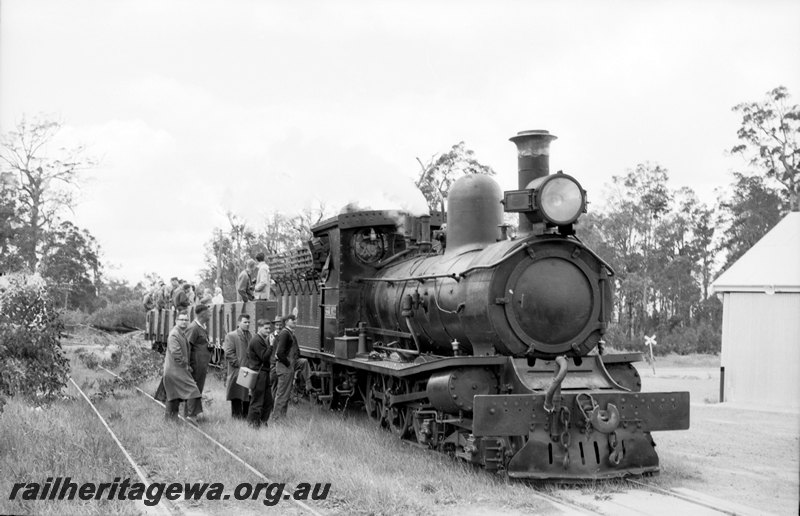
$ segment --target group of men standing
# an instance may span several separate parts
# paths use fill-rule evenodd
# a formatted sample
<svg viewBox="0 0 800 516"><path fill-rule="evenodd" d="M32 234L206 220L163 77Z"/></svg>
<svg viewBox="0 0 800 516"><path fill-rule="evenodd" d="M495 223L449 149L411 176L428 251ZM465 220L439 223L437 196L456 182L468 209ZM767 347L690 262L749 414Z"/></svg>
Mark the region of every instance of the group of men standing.
<svg viewBox="0 0 800 516"><path fill-rule="evenodd" d="M243 314L239 317L237 329L227 334L223 345L227 364L226 399L230 401L232 418L245 419L254 427L265 426L273 412L275 420L286 416L295 372L300 371L303 375L306 388L310 390L310 366L307 360L301 357L295 332L296 316L277 317L273 320L263 319L256 321L257 330L253 335L250 330L250 315ZM207 325L210 313L205 305L198 305L195 309L195 321L189 324L187 312L183 311L178 313L176 325L169 334L164 369L164 386L166 393L166 418L171 419L177 418L180 402L186 401L184 417L193 424L202 418L202 396L210 357ZM241 366L257 371L257 379L252 389L247 389L236 383Z"/></svg>
<svg viewBox="0 0 800 516"><path fill-rule="evenodd" d="M228 374L226 399L231 402L231 413L233 418L246 419L254 427L266 425L270 415L274 413L273 419L279 419L286 416L295 372L301 370L307 389L310 385L310 366L307 359L300 357L298 344L295 332L296 316L292 314L282 318L278 316L274 320L260 319L256 322L257 328L255 335L251 336L249 331L250 317L243 313L239 318L238 329L227 334L224 343L224 348ZM249 390L238 384L237 379L242 365L257 372L255 385Z"/></svg>

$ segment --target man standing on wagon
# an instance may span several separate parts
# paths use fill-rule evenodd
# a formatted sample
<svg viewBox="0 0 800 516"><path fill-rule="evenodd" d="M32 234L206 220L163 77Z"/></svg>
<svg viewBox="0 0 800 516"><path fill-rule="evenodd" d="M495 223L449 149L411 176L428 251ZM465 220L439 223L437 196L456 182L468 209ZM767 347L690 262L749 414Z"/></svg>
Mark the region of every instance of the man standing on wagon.
<svg viewBox="0 0 800 516"><path fill-rule="evenodd" d="M193 423L198 417L202 418L202 393L204 388L207 371L211 356L208 337L207 324L210 318L210 313L208 305L200 304L195 307L195 319L186 331L186 336L189 346L189 362L192 372L192 376L199 390L200 396L189 399L186 404L185 416Z"/></svg>
<svg viewBox="0 0 800 516"><path fill-rule="evenodd" d="M252 301L255 299L254 294L255 276L256 271L256 262L252 259L248 259L246 262L245 269L239 275L237 279L237 288L238 300L243 302Z"/></svg>
<svg viewBox="0 0 800 516"><path fill-rule="evenodd" d="M246 314L240 314L238 328L225 336L224 343L224 351L227 364L227 392L226 399L231 402L231 414L234 419L245 419L248 413L250 401L250 396L248 390L237 383L240 367L247 364L247 348L251 339L250 326L250 316Z"/></svg>
<svg viewBox="0 0 800 516"><path fill-rule="evenodd" d="M256 254L255 258L257 262L257 273L254 290L255 299L260 300L270 300L270 270L268 265L265 260L265 255L262 251Z"/></svg>

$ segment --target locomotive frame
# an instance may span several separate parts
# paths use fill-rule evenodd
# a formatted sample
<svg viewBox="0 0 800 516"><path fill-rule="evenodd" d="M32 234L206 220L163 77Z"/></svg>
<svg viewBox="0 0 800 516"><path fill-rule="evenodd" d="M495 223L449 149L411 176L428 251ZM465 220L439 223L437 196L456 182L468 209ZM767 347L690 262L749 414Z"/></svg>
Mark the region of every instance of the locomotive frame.
<svg viewBox="0 0 800 516"><path fill-rule="evenodd" d="M549 143L554 137L545 131L528 131L511 138L518 146L520 190L500 194L492 179L481 176L457 181L450 193L445 247L436 248L434 236L443 233L443 215L417 215L389 210L345 211L315 226L308 248L271 259L275 300L213 305L209 331L214 363L222 364L222 341L241 313L268 319L298 311L296 330L301 354L312 362L312 398L328 408L360 404L377 424L403 438L512 477L530 479L595 479L658 472L658 460L651 435L653 431L686 429L689 425L689 394L685 392L642 393L640 377L632 364L642 358L640 353L604 354L602 345L611 305L611 267L574 237L573 221L586 208L585 194L572 176L549 174ZM542 203L542 185L550 182L558 192L581 193L573 220L549 217ZM171 310L149 311L146 338L162 346L174 321ZM520 212L520 238L503 238L501 198L506 201L506 211Z"/></svg>

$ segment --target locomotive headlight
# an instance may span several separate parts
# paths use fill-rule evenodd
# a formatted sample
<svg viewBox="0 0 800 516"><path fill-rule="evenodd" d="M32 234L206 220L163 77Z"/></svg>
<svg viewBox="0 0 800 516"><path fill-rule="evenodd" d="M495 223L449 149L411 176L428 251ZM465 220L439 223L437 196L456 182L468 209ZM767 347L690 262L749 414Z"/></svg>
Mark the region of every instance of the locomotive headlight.
<svg viewBox="0 0 800 516"><path fill-rule="evenodd" d="M584 210L585 202L583 192L579 184L572 177L561 175L548 176L548 180L537 191L537 204L544 218L553 224L561 226L574 222Z"/></svg>
<svg viewBox="0 0 800 516"><path fill-rule="evenodd" d="M507 212L523 212L531 222L544 222L556 226L568 226L577 220L581 214L586 211L586 193L573 177L560 172L555 174L542 177L530 182L524 190L506 191L504 197L503 203Z"/></svg>

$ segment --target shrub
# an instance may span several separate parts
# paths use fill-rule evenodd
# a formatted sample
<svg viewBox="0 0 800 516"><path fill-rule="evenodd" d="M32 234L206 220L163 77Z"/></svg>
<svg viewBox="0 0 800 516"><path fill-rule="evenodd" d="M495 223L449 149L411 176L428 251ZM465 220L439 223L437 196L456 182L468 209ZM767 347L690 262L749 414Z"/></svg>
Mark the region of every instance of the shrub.
<svg viewBox="0 0 800 516"><path fill-rule="evenodd" d="M66 329L71 331L77 326L86 324L87 314L80 310L62 310L61 314L61 318L63 322Z"/></svg>
<svg viewBox="0 0 800 516"><path fill-rule="evenodd" d="M133 301L129 300L109 304L93 313L87 319L87 324L109 327L126 326L136 328L144 329L145 325L145 313L140 301Z"/></svg>
<svg viewBox="0 0 800 516"><path fill-rule="evenodd" d="M119 390L128 390L146 381L159 376L163 371L164 357L151 349L147 343L143 343L141 339L129 336L116 336L117 348L108 359L102 361L99 365L108 369L118 369L118 376L111 379L97 381L97 392L92 397L101 398L113 395ZM98 365L89 358L87 364Z"/></svg>
<svg viewBox="0 0 800 516"><path fill-rule="evenodd" d="M64 355L59 339L63 326L58 312L47 295L44 283L35 277L29 277L21 274L4 276L0 290L0 396L20 396L38 403L48 402L58 397L68 381L69 361Z"/></svg>

